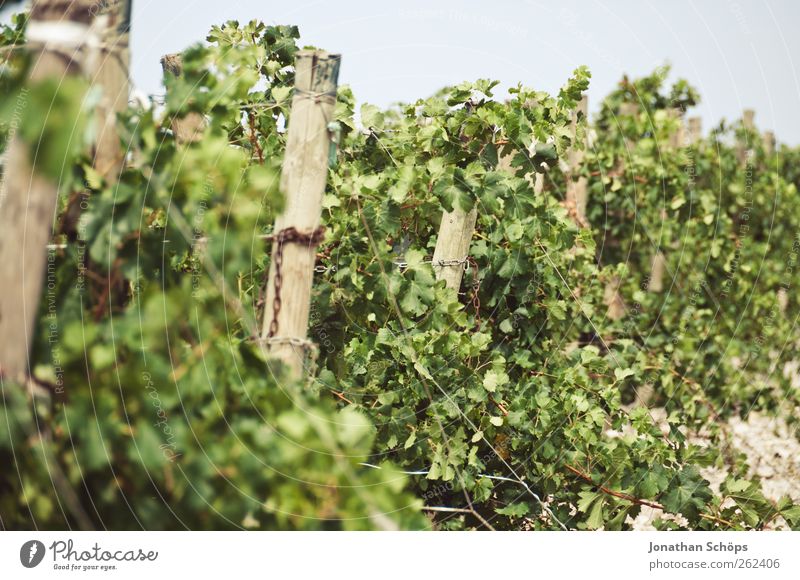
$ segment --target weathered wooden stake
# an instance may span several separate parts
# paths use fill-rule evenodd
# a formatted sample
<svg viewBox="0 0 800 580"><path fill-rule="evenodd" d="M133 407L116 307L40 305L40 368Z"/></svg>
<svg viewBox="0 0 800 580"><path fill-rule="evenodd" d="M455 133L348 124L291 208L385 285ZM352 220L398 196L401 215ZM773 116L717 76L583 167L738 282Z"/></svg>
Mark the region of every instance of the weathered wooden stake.
<svg viewBox="0 0 800 580"><path fill-rule="evenodd" d="M685 139L684 127L682 122L680 122L676 131L670 135L669 143L668 144L670 149L676 149L682 147ZM680 109L673 108L668 110L668 117L673 120L681 118L682 114Z"/></svg>
<svg viewBox="0 0 800 580"><path fill-rule="evenodd" d="M457 207L452 211L443 213L433 257L433 268L437 280L444 280L447 287L457 292L460 288L471 241L477 218L477 207L467 212Z"/></svg>
<svg viewBox="0 0 800 580"><path fill-rule="evenodd" d="M755 124L754 120L755 116L755 111L751 109L744 109L742 116L742 125L745 130L745 134L744 141L740 141L736 147L736 151L738 159L741 164L745 164L752 151L752 137L755 130Z"/></svg>
<svg viewBox="0 0 800 580"><path fill-rule="evenodd" d="M695 145L702 137L702 119L699 117L692 117L687 119L687 127L686 131L688 144Z"/></svg>
<svg viewBox="0 0 800 580"><path fill-rule="evenodd" d="M586 217L587 197L587 190L588 186L586 176L581 176L577 180L573 177L579 170L584 157L584 151L576 149L571 149L568 154L568 162L566 194L566 204L571 216L580 227L588 227L588 222ZM588 96L584 95L573 115L571 129L573 137L577 136L578 116L581 112L585 118L588 112Z"/></svg>
<svg viewBox="0 0 800 580"><path fill-rule="evenodd" d="M753 131L755 127L754 121L755 115L755 111L752 109L744 109L743 112L742 122L745 129L749 131Z"/></svg>
<svg viewBox="0 0 800 580"><path fill-rule="evenodd" d="M648 291L654 293L661 293L664 289L664 275L666 271L666 258L664 253L659 248L654 255L651 262L651 266L650 277L648 283Z"/></svg>
<svg viewBox="0 0 800 580"><path fill-rule="evenodd" d="M266 304L261 338L274 356L286 363L295 378L302 376L304 361L311 345L306 339L310 308L310 301L317 244L310 241L304 242L290 241L279 243L280 235L294 232L300 236L310 237L317 233L320 225L323 195L327 179L331 136L329 124L333 118L341 55L320 51L304 50L297 53L295 68L295 90L289 124L287 142L280 187L286 196L286 207L275 223ZM276 303L276 280L280 278L279 299Z"/></svg>
<svg viewBox="0 0 800 580"><path fill-rule="evenodd" d="M95 14L95 23L101 30L102 37L95 71L87 71L92 83L102 88L102 96L97 108L97 118L98 122L94 156L94 168L109 182L116 182L123 167L126 152L122 146L116 124L116 115L127 108L130 94L129 75L130 56L129 45L130 20L132 0L107 0L103 2L91 1Z"/></svg>
<svg viewBox="0 0 800 580"><path fill-rule="evenodd" d="M619 320L624 316L626 308L619 291L622 282L618 276L614 276L606 285L604 289L604 303L607 307L607 317L612 320Z"/></svg>
<svg viewBox="0 0 800 580"><path fill-rule="evenodd" d="M533 185L534 189L534 193L538 194L543 192L544 188L544 174L540 173L536 173L534 179L534 183Z"/></svg>
<svg viewBox="0 0 800 580"><path fill-rule="evenodd" d="M0 279L4 282L0 296L0 373L8 379L23 381L28 373L28 354L40 301L48 255L47 245L50 240L57 205L58 183L35 173L28 144L16 133L8 146L5 175L0 192ZM26 37L33 57L29 80L34 83L49 79L59 80L68 75L77 75L87 72L86 59L92 55L93 47L87 45L87 39L98 37L95 2L55 0L38 0L32 4ZM23 101L18 106L27 106Z"/></svg>
<svg viewBox="0 0 800 580"><path fill-rule="evenodd" d="M444 211L442 215L432 262L436 280L445 280L445 286L458 293L460 289L469 253L469 249L477 219L477 206L467 212L458 207L454 207L452 211ZM511 155L499 159L498 169L510 171ZM421 118L420 122L427 125L431 120L427 118Z"/></svg>
<svg viewBox="0 0 800 580"><path fill-rule="evenodd" d="M765 131L763 134L763 139L765 152L767 155L771 155L775 152L776 142L776 138L774 132L770 131Z"/></svg>
<svg viewBox="0 0 800 580"><path fill-rule="evenodd" d="M777 301L781 313L785 313L788 307L788 292L784 287L780 287L777 292Z"/></svg>
<svg viewBox="0 0 800 580"><path fill-rule="evenodd" d="M619 291L622 282L618 276L613 276L607 283L604 289L604 303L608 307L606 315L611 320L619 320L624 316L626 309L624 301ZM620 116L636 116L639 112L639 105L635 102L625 102L620 105L619 112ZM631 139L627 136L622 136L627 147L631 147ZM621 159L617 171L621 173L624 167L624 161Z"/></svg>
<svg viewBox="0 0 800 580"><path fill-rule="evenodd" d="M655 293L661 293L664 289L664 279L667 267L666 257L664 253L661 249L657 249L651 261L651 267L648 285L648 291ZM685 136L685 131L681 122L679 129L670 135L667 147L669 149L677 149L683 147ZM677 109L670 109L668 113L672 119L678 119L681 115L681 111ZM666 211L662 210L662 219L666 219Z"/></svg>

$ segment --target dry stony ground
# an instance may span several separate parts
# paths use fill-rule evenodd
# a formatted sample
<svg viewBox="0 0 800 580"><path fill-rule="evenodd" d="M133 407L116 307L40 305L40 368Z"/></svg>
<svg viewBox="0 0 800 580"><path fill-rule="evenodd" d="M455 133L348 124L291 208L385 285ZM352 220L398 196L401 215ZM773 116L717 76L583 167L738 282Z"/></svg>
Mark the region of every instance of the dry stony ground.
<svg viewBox="0 0 800 580"><path fill-rule="evenodd" d="M730 419L726 426L730 442L734 449L746 455L750 471L749 476L759 476L766 497L772 500L776 500L787 494L796 502L800 503L800 433L797 427L792 427L782 418L753 412L749 414L746 420L736 417ZM652 522L663 514L659 511L645 507L634 522L634 529L643 531L654 530ZM702 470L703 476L710 482L713 489L717 491L727 475L724 468L711 467ZM786 523L778 518L767 527L771 529L787 529ZM656 420L663 420L665 415L662 409L654 409L650 412ZM699 445L707 444L707 440L698 435L690 438Z"/></svg>

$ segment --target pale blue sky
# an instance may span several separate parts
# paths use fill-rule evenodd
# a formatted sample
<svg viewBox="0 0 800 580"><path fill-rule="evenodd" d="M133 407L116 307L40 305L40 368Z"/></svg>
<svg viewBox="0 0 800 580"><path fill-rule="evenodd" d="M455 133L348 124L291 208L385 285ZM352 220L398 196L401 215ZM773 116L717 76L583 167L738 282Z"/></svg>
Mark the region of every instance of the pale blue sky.
<svg viewBox="0 0 800 580"><path fill-rule="evenodd" d="M145 93L161 93L159 57L202 39L210 26L228 19L260 19L268 23L299 25L303 42L343 54L340 82L351 84L358 99L381 105L427 96L441 86L482 77L496 78L506 85L520 83L551 91L557 90L576 65L588 64L593 74L589 105L595 106L624 73L641 75L666 62L673 64L673 75L684 77L698 87L704 100L696 113L703 117L705 130L723 118L737 118L743 108L756 108L759 127L776 131L778 138L793 144L800 144L800 80L796 66L800 59L800 2L796 0L499 0L409 0L390 2L351 0L334 1L214 0L134 0L132 76L137 87Z"/></svg>

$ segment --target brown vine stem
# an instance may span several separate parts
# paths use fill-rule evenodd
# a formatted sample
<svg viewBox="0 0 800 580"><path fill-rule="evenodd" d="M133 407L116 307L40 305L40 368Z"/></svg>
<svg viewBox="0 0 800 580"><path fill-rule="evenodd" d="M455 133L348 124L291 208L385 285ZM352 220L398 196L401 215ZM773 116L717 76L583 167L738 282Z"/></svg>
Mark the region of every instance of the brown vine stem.
<svg viewBox="0 0 800 580"><path fill-rule="evenodd" d="M253 149L256 154L258 158L259 163L263 165L264 161L263 150L258 141L258 139L255 124L255 117L252 115L248 115L248 122L250 131L249 140Z"/></svg>
<svg viewBox="0 0 800 580"><path fill-rule="evenodd" d="M352 405L354 403L345 397L343 392L339 392L334 390L331 390L332 394L334 395L341 400L342 400Z"/></svg>
<svg viewBox="0 0 800 580"><path fill-rule="evenodd" d="M664 506L658 503L643 499L627 494L612 490L600 484L595 483L589 475L568 464L564 466L572 473L582 479L590 483L602 492L617 498L625 500L638 505L646 506L666 512ZM706 513L701 513L700 517L707 520L726 525L732 528L738 527L731 522Z"/></svg>
<svg viewBox="0 0 800 580"><path fill-rule="evenodd" d="M504 416L508 416L508 411L504 406L503 404L498 402L490 395L489 396L489 400L498 407L501 412Z"/></svg>
<svg viewBox="0 0 800 580"><path fill-rule="evenodd" d="M591 477L574 467L568 464L564 466L576 476L592 484L604 493L630 502L639 505L643 505L664 511L664 507L660 504L646 500L638 498L634 496L612 490L602 485L595 483Z"/></svg>
<svg viewBox="0 0 800 580"><path fill-rule="evenodd" d="M731 522L715 516L709 514L701 513L700 516L701 518L728 526L734 528L737 526Z"/></svg>

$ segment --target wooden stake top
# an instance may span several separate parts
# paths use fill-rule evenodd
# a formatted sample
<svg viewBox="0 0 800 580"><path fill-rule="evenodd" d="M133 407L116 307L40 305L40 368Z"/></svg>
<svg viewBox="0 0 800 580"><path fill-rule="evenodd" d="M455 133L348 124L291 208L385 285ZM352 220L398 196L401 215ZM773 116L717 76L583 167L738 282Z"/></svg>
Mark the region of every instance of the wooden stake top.
<svg viewBox="0 0 800 580"><path fill-rule="evenodd" d="M335 93L338 84L338 79L341 60L341 55L319 50L301 50L296 54L295 71L295 98L303 97L302 90L321 95ZM335 94L331 95L335 98Z"/></svg>
<svg viewBox="0 0 800 580"><path fill-rule="evenodd" d="M745 109L743 112L742 122L745 129L749 130L753 130L755 125L754 126L755 111L752 109Z"/></svg>
<svg viewBox="0 0 800 580"><path fill-rule="evenodd" d="M178 78L182 73L182 57L180 53L176 53L172 54L163 55L160 61L163 71L172 75Z"/></svg>
<svg viewBox="0 0 800 580"><path fill-rule="evenodd" d="M89 26L99 17L107 17L106 30L120 36L113 42L117 44L122 43L127 45L127 34L130 30L131 10L132 0L35 0L30 11L30 21L45 22L66 22L83 24Z"/></svg>

